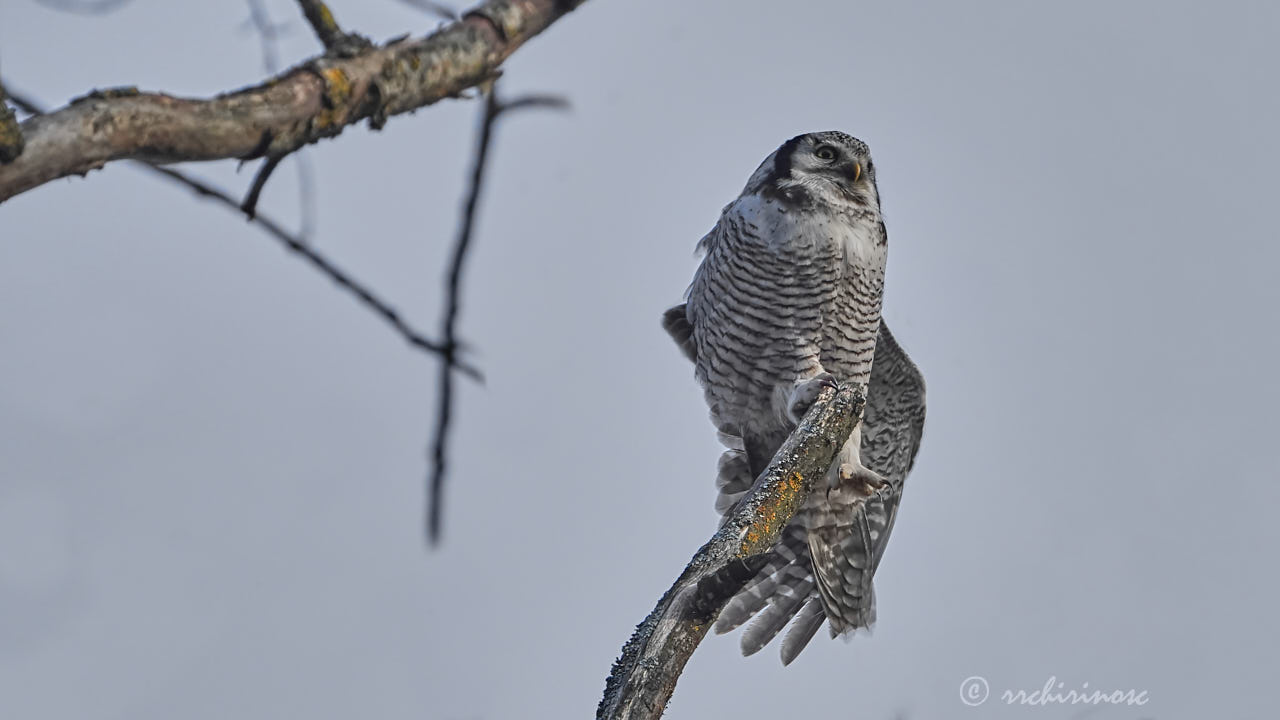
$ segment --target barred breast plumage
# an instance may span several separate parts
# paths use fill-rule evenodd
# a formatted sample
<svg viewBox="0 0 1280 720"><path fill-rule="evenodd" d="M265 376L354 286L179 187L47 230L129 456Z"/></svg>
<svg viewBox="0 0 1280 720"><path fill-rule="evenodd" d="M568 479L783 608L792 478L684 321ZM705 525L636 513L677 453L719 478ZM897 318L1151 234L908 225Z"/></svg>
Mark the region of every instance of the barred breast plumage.
<svg viewBox="0 0 1280 720"><path fill-rule="evenodd" d="M778 388L789 389L797 379L829 372L841 381L865 385L869 377L879 319L886 244L877 218L864 209L861 214L869 229L850 223L852 213L820 214L797 211L779 199L749 195L727 207L715 229L704 239L705 257L689 290L688 311L699 356L695 371L713 405L741 428L787 435L786 406Z"/></svg>
<svg viewBox="0 0 1280 720"><path fill-rule="evenodd" d="M720 464L718 510L726 513L760 473L824 385L837 381L875 389L891 381L879 400L869 391L867 419L875 418L877 426L857 429L837 458L822 487L817 488L785 533L767 565L724 610L716 629L725 631L755 616L756 621L743 637L743 652L756 652L795 616L794 629L783 646L784 663L792 660L826 618L834 635L868 626L875 616L870 581L896 513L897 501L909 462L901 463L904 444L913 458L923 420L923 382L880 321L887 241L871 159L864 143L840 132L801 135L788 141L761 164L738 199L725 208L716 226L699 243L704 254L685 303L668 311L663 323L694 362L715 424L728 448ZM887 432L885 427L907 427L906 434Z"/></svg>

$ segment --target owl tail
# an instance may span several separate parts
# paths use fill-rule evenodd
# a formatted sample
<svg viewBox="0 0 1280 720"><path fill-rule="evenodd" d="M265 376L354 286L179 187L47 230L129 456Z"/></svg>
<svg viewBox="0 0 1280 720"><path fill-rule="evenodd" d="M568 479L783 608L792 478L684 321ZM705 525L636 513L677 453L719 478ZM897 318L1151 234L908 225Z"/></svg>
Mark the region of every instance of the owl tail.
<svg viewBox="0 0 1280 720"><path fill-rule="evenodd" d="M754 577L741 587L721 612L713 629L720 635L746 624L739 644L744 655L751 655L761 650L790 625L781 644L781 658L784 665L793 661L818 631L826 617L816 589L808 552L804 515L803 509L782 532L782 536ZM728 448L722 455L718 466L716 510L726 517L751 488L756 479L746 441L722 428L721 439ZM718 414L712 411L713 423Z"/></svg>
<svg viewBox="0 0 1280 720"><path fill-rule="evenodd" d="M815 582L825 613L829 619L832 637L848 634L860 628L869 628L875 621L875 595L872 579L880 558L876 550L883 547L882 539L888 534L894 518L893 487L886 487L868 495L860 484L845 482L827 490L825 500L814 503L806 517L808 549L812 560Z"/></svg>
<svg viewBox="0 0 1280 720"><path fill-rule="evenodd" d="M784 529L782 538L769 555L770 560L725 606L713 628L720 635L749 622L741 637L740 646L744 655L751 655L761 650L790 624L781 648L782 663L789 664L807 644L826 618L814 587L814 580L809 568L804 528L795 522Z"/></svg>

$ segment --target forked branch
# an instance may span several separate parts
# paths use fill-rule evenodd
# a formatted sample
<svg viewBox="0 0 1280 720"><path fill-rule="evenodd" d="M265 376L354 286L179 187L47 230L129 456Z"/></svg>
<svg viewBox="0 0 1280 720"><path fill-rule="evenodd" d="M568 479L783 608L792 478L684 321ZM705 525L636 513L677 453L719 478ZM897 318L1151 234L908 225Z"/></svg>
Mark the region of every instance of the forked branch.
<svg viewBox="0 0 1280 720"><path fill-rule="evenodd" d="M493 79L503 62L519 47L586 0L488 0L426 38L394 40L387 45L318 56L260 84L207 99L186 99L128 88L93 92L54 112L27 119L20 125L26 148L12 163L0 164L0 202L55 179L88 172L120 159L139 159L153 164L283 156L309 143L339 134L345 128L367 118L376 129L389 117L418 109Z"/></svg>

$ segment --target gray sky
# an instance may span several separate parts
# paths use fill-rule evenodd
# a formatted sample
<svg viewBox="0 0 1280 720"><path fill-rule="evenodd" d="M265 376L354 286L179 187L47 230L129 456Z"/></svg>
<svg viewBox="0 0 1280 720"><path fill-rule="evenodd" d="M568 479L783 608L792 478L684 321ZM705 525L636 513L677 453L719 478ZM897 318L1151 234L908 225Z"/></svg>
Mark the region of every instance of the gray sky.
<svg viewBox="0 0 1280 720"><path fill-rule="evenodd" d="M719 449L689 367L657 324L692 276L693 247L765 154L797 132L843 128L872 145L891 239L885 318L927 376L927 433L878 582L877 632L847 644L820 638L785 670L774 647L743 660L735 636L708 638L680 680L668 717L1260 718L1274 711L1277 502L1276 280L1278 6L1272 3L592 2L519 52L507 67L506 92L553 91L572 98L574 112L515 115L500 128L461 321L489 382L462 386L443 549L423 550L420 505L436 368L333 286L237 217L123 165L37 189L0 208L0 718L554 718L590 716L620 645L715 526L713 475ZM452 102L315 146L321 247L432 330L475 126L475 105ZM242 3L136 1L110 17L70 17L22 0L0 2L0 61L7 81L53 105L94 87L128 84L200 97L261 79L261 58ZM1143 708L1005 707L1000 691L1041 688L1051 676L1071 687L1147 690ZM342 22L380 39L435 24L399 2L333 2ZM291 1L269 3L290 28L280 51L291 62L316 50ZM293 170L273 178L262 207L296 219ZM978 711L960 703L959 684L974 674L987 678L993 697ZM253 175L224 162L194 170L241 189Z"/></svg>

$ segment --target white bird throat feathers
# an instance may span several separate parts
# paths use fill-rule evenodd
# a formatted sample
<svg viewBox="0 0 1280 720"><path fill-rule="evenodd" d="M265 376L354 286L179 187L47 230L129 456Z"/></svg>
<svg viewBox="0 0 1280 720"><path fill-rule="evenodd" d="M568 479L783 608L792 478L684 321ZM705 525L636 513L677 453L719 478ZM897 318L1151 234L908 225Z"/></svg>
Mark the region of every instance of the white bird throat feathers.
<svg viewBox="0 0 1280 720"><path fill-rule="evenodd" d="M846 213L808 212L789 207L778 199L762 197L759 193L740 197L724 209L721 221L733 219L748 226L756 236L765 240L765 245L778 254L826 249L813 247L820 242L840 247L846 267L882 273L887 257L887 244L881 231L879 213L869 208L850 208ZM703 249L710 238L710 233L699 246ZM855 212L862 217L851 217Z"/></svg>

